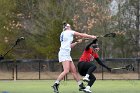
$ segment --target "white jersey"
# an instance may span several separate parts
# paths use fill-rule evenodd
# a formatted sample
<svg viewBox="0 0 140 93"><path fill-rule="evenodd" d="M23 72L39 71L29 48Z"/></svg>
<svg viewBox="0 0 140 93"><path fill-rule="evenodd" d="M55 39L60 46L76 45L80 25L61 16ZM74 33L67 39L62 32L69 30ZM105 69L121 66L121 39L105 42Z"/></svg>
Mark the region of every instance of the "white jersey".
<svg viewBox="0 0 140 93"><path fill-rule="evenodd" d="M60 49L64 49L71 50L71 44L73 40L73 36L75 31L71 30L67 31L63 31L60 36L60 39L61 45Z"/></svg>
<svg viewBox="0 0 140 93"><path fill-rule="evenodd" d="M63 31L60 36L60 40L61 44L60 50L58 55L59 59L59 62L62 62L67 60L68 61L72 61L72 59L70 55L71 48L71 44L73 40L73 36L75 31L71 30L67 31Z"/></svg>

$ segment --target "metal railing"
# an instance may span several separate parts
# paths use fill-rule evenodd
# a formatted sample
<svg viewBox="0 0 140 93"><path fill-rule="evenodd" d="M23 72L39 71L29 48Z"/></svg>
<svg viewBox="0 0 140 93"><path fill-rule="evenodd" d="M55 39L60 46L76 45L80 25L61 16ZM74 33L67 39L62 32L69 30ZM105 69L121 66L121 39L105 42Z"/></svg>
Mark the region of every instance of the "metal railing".
<svg viewBox="0 0 140 93"><path fill-rule="evenodd" d="M0 62L0 80L52 80L56 79L58 75L62 72L63 69L61 64L59 64L58 60L53 59L53 60L34 59L20 59L22 60L16 59L18 60L4 60ZM109 66L110 67L119 67L124 66L128 64L133 64L135 68L135 71L119 70L112 71L111 73L107 71L107 70L103 68L95 62L95 63L97 67L96 71L92 74L95 74L96 78L99 79L105 80L106 79L111 79L115 80L118 79L129 80L127 79L135 80L139 80L140 78L140 58L110 58L106 59L103 59L105 64ZM66 80L73 79L73 76L70 74L68 74L64 79ZM78 59L75 59L73 60L75 64L76 66L78 62Z"/></svg>

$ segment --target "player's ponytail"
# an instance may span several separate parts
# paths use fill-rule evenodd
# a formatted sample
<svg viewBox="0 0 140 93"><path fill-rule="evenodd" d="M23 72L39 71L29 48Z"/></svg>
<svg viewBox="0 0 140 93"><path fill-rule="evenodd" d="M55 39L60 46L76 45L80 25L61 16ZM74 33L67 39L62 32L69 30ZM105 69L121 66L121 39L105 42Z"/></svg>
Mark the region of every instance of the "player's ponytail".
<svg viewBox="0 0 140 93"><path fill-rule="evenodd" d="M66 27L67 23L65 22L63 22L63 31L67 30L66 29Z"/></svg>

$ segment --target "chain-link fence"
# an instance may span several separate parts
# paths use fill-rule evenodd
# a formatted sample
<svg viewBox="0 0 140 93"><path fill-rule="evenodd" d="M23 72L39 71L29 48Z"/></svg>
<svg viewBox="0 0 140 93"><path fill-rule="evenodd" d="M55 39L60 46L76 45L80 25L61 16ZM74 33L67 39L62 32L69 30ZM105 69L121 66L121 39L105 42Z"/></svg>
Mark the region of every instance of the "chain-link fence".
<svg viewBox="0 0 140 93"><path fill-rule="evenodd" d="M50 60L32 59L24 59L20 60L4 60L0 62L0 79L3 80L52 80L57 78L57 76L63 71L61 63L58 62L58 60ZM121 79L125 80L132 79L132 80L136 79L136 80L140 79L140 59L138 58L118 58L114 59L104 59L104 63L110 67L120 67L125 66L129 64L134 64L132 65L136 68L135 69L134 71L129 71L125 69L117 70L113 70L112 72L108 72L107 70L103 68L95 62L94 63L96 64L97 68L95 72L94 73L97 79L103 79L101 80L108 79L113 79L111 80L117 79ZM73 77L70 73L64 78L67 79L73 79ZM78 62L78 59L74 59L75 66Z"/></svg>

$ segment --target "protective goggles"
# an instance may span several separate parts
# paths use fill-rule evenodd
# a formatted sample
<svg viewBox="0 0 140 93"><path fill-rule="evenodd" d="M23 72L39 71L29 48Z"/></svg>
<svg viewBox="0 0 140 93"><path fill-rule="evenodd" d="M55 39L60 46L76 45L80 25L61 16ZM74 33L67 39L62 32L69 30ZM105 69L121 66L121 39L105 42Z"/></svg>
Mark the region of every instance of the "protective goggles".
<svg viewBox="0 0 140 93"><path fill-rule="evenodd" d="M98 52L99 50L98 44L93 44L92 47L94 51Z"/></svg>

